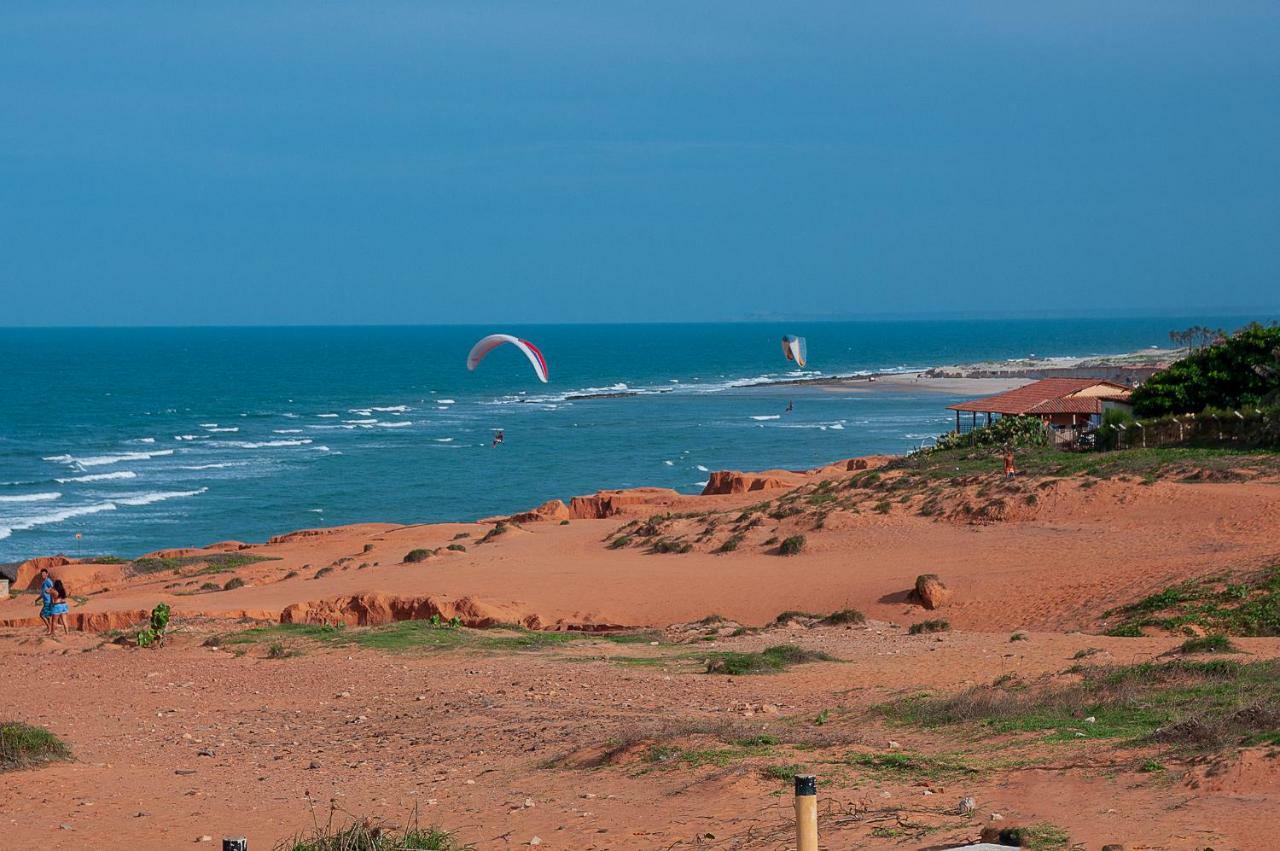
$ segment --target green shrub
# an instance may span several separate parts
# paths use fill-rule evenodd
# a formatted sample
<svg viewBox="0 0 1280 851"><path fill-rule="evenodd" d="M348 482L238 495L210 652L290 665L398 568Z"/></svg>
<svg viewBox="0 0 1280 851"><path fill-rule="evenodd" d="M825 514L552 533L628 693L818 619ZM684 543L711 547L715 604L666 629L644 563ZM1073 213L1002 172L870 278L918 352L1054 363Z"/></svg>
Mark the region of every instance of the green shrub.
<svg viewBox="0 0 1280 851"><path fill-rule="evenodd" d="M949 631L951 630L951 626L948 620L942 619L930 619L913 624L909 629L909 635L916 635Z"/></svg>
<svg viewBox="0 0 1280 851"><path fill-rule="evenodd" d="M610 549L620 549L629 546L632 541L631 536L623 535L612 540L607 547Z"/></svg>
<svg viewBox="0 0 1280 851"><path fill-rule="evenodd" d="M245 581L239 577L232 577L223 586L222 590L228 591L243 587L246 585Z"/></svg>
<svg viewBox="0 0 1280 851"><path fill-rule="evenodd" d="M846 608L832 613L823 618L820 622L826 625L852 625L865 623L866 619L865 615L858 610Z"/></svg>
<svg viewBox="0 0 1280 851"><path fill-rule="evenodd" d="M1280 401L1280 326L1251 323L1228 337L1196 351L1153 376L1133 392L1132 401L1136 415L1145 416L1199 412L1207 408L1234 408L1275 404Z"/></svg>
<svg viewBox="0 0 1280 851"><path fill-rule="evenodd" d="M1028 416L1006 416L994 421L991 425L981 426L966 433L948 432L938 437L932 450L944 450L965 447L1002 447L1006 445L1017 447L1036 447L1048 445L1048 433L1044 424L1038 417Z"/></svg>
<svg viewBox="0 0 1280 851"><path fill-rule="evenodd" d="M70 751L62 741L46 729L14 721L0 722L0 772L26 768L57 760L70 759Z"/></svg>
<svg viewBox="0 0 1280 851"><path fill-rule="evenodd" d="M432 550L421 548L417 548L408 552L404 557L403 563L419 563L427 560L432 554Z"/></svg>
<svg viewBox="0 0 1280 851"><path fill-rule="evenodd" d="M463 544L452 543L447 546L448 551L461 552L467 552L466 548Z"/></svg>
<svg viewBox="0 0 1280 851"><path fill-rule="evenodd" d="M786 556L791 556L796 555L802 552L806 545L806 540L804 535L794 535L783 540L779 546L779 555Z"/></svg>
<svg viewBox="0 0 1280 851"><path fill-rule="evenodd" d="M162 602L152 609L148 625L139 631L136 638L139 647L146 647L163 642L170 617L170 608L168 604Z"/></svg>

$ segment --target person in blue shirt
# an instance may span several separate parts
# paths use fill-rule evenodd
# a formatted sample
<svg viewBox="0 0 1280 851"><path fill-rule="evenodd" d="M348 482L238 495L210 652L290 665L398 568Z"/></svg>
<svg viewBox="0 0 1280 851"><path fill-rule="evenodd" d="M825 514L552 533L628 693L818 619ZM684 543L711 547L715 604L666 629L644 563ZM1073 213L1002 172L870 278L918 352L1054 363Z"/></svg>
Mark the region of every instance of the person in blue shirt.
<svg viewBox="0 0 1280 851"><path fill-rule="evenodd" d="M40 617L46 628L46 633L51 636L54 634L54 581L50 578L48 568L42 568L40 572L41 580L39 594L39 599L41 606Z"/></svg>

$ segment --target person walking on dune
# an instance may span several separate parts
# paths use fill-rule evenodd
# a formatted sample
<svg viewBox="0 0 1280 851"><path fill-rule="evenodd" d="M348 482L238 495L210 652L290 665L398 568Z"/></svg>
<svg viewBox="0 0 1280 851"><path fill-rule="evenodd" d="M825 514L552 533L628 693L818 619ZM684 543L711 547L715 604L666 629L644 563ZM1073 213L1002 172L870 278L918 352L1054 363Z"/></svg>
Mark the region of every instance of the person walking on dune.
<svg viewBox="0 0 1280 851"><path fill-rule="evenodd" d="M1013 451L1010 445L1005 445L1003 452L1003 459L1005 480L1013 480L1016 475L1016 470Z"/></svg>
<svg viewBox="0 0 1280 851"><path fill-rule="evenodd" d="M54 631L53 611L54 603L54 581L50 578L47 568L42 568L40 572L41 581L39 590L40 618L46 629L46 634L52 636Z"/></svg>
<svg viewBox="0 0 1280 851"><path fill-rule="evenodd" d="M49 623L49 634L54 636L55 628L55 623L60 623L63 629L64 635L70 634L66 617L68 613L67 592L63 582L59 579L53 581L52 594L53 598L51 610L51 617Z"/></svg>

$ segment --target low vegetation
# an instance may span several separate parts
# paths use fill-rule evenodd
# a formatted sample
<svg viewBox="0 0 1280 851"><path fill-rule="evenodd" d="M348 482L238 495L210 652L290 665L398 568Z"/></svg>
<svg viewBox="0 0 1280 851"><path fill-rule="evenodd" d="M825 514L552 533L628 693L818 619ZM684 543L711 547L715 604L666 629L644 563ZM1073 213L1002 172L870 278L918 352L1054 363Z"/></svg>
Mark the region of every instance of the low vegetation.
<svg viewBox="0 0 1280 851"><path fill-rule="evenodd" d="M742 675L780 672L793 665L820 661L835 661L834 657L822 652L810 650L793 645L776 645L759 652L721 652L708 655L705 671L710 674Z"/></svg>
<svg viewBox="0 0 1280 851"><path fill-rule="evenodd" d="M214 553L216 554L160 558L141 558L128 563L128 571L135 575L144 575L167 571L192 576L224 572L260 562L279 560L278 557L266 556L243 553ZM196 570L186 571L190 567L196 567Z"/></svg>
<svg viewBox="0 0 1280 851"><path fill-rule="evenodd" d="M273 851L466 851L474 846L460 844L452 834L439 828L421 828L415 824L399 829L384 824L373 818L353 819L343 827L335 824L335 814L331 812L328 823L316 826L310 833L299 835L276 845Z"/></svg>
<svg viewBox="0 0 1280 851"><path fill-rule="evenodd" d="M780 544L778 549L779 555L786 556L790 556L797 555L805 549L806 543L805 535L795 535L785 538Z"/></svg>
<svg viewBox="0 0 1280 851"><path fill-rule="evenodd" d="M14 721L0 722L0 772L27 768L70 758L69 748L56 736L44 728Z"/></svg>
<svg viewBox="0 0 1280 851"><path fill-rule="evenodd" d="M1115 621L1106 632L1110 635L1124 637L1141 635L1144 628L1158 628L1173 632L1184 632L1196 629L1213 636L1280 636L1280 564L1240 576L1222 575L1194 580L1169 587L1134 603L1105 612L1104 618Z"/></svg>
<svg viewBox="0 0 1280 851"><path fill-rule="evenodd" d="M995 731L1046 734L1051 740L1120 739L1133 744L1158 742L1177 747L1203 749L1254 743L1280 744L1280 660L1243 663L1231 660L1194 661L1178 660L1125 666L1093 666L1076 668L1078 680L1067 682L1050 678L1031 684L1014 677L945 697L915 695L880 705L876 710L894 721L930 727L973 724Z"/></svg>
<svg viewBox="0 0 1280 851"><path fill-rule="evenodd" d="M458 619L444 620L437 615L428 620L412 620L371 627L352 627L310 624L276 624L215 636L207 642L212 646L228 646L283 643L287 646L308 643L341 647L358 647L391 652L466 650L498 652L503 651L535 651L564 646L577 641L603 641L620 644L648 643L656 639L656 634L648 632L630 633L584 633L529 630L516 626L479 630L464 628Z"/></svg>
<svg viewBox="0 0 1280 851"><path fill-rule="evenodd" d="M948 620L942 619L930 619L913 624L908 631L908 635L916 635L949 631L951 630L951 626Z"/></svg>
<svg viewBox="0 0 1280 851"><path fill-rule="evenodd" d="M409 564L424 562L434 554L434 550L423 548L416 548L405 554L403 562Z"/></svg>
<svg viewBox="0 0 1280 851"><path fill-rule="evenodd" d="M154 607L150 615L148 623L136 633L136 642L139 647L147 647L163 643L170 618L170 606L166 603L161 602Z"/></svg>

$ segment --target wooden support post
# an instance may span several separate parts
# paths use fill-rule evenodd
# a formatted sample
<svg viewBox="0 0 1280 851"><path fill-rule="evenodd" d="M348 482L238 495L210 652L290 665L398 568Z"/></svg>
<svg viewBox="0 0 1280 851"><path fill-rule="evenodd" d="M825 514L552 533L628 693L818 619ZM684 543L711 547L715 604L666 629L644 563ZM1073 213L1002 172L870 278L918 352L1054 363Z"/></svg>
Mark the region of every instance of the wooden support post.
<svg viewBox="0 0 1280 851"><path fill-rule="evenodd" d="M795 796L794 803L796 819L797 851L818 851L817 811L816 796L816 777L812 775L796 775L794 780Z"/></svg>

